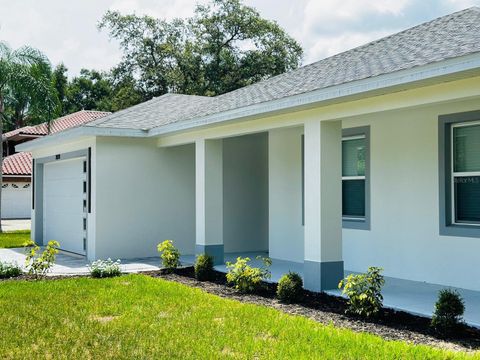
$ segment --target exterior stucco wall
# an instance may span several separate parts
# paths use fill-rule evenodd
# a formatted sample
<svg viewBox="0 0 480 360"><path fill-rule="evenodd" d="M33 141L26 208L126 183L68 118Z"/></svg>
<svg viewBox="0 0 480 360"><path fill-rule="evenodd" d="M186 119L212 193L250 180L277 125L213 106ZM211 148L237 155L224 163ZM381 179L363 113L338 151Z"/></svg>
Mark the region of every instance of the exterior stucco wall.
<svg viewBox="0 0 480 360"><path fill-rule="evenodd" d="M224 252L268 251L268 138L266 133L223 139L223 215L224 221L223 228Z"/></svg>
<svg viewBox="0 0 480 360"><path fill-rule="evenodd" d="M168 148L157 148L154 140L139 139L97 138L97 179L96 214L97 219L96 235L97 239L95 253L96 258L125 258L158 256L156 245L166 239L172 239L182 254L193 254L195 245L195 169L194 146L190 145Z"/></svg>
<svg viewBox="0 0 480 360"><path fill-rule="evenodd" d="M472 289L480 291L480 269L477 265L480 251L480 238L439 236L439 185L438 152L438 115L475 110L480 109L480 98L472 100L399 111L390 111L355 117L343 121L343 128L370 125L371 135L371 231L343 229L343 251L346 270L365 271L368 266L382 266L386 275L395 277Z"/></svg>
<svg viewBox="0 0 480 360"><path fill-rule="evenodd" d="M271 258L300 262L304 261L304 229L302 223L302 142L303 126L291 128L277 129L269 131L269 254Z"/></svg>

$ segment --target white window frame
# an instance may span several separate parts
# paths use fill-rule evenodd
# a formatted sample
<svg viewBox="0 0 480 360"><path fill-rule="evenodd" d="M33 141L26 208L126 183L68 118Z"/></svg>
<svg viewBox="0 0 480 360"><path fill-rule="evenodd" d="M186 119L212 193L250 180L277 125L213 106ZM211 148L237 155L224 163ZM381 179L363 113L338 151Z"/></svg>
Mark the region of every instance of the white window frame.
<svg viewBox="0 0 480 360"><path fill-rule="evenodd" d="M480 121L471 121L467 122L455 123L451 125L450 137L451 163L450 175L451 177L451 218L452 224L457 225L466 225L480 227L480 222L457 221L456 210L456 203L455 178L469 177L474 176L480 176L480 171L468 172L455 172L455 147L454 138L455 128L464 127L476 126L480 125Z"/></svg>
<svg viewBox="0 0 480 360"><path fill-rule="evenodd" d="M356 180L364 180L366 184L366 175L360 176L343 176L343 173L342 175L342 183L343 185L343 181ZM343 216L343 213L342 215L342 220L353 221L365 221L366 217L367 216ZM342 137L342 145L344 141L363 139L366 139L366 135L364 134L360 134L362 135L358 135ZM342 169L343 167L343 158L342 160ZM365 195L366 197L366 192ZM366 208L365 211L366 213Z"/></svg>

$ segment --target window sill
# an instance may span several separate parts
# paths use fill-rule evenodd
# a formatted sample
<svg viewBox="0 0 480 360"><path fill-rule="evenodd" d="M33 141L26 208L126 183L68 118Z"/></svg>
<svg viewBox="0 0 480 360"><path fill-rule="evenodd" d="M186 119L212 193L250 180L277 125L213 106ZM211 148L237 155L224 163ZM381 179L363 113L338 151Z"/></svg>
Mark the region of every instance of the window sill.
<svg viewBox="0 0 480 360"><path fill-rule="evenodd" d="M440 236L465 237L480 238L480 228L478 225L456 224L451 224L449 225L440 227Z"/></svg>
<svg viewBox="0 0 480 360"><path fill-rule="evenodd" d="M370 222L365 218L342 218L342 228L345 229L370 230Z"/></svg>

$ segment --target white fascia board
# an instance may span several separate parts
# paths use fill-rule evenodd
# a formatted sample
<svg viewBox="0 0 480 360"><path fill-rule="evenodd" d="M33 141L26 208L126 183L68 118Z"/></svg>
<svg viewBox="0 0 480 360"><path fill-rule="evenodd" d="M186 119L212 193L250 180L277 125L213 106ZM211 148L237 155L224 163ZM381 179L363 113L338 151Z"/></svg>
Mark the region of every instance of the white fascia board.
<svg viewBox="0 0 480 360"><path fill-rule="evenodd" d="M5 178L31 178L31 175L7 175L3 174L2 177Z"/></svg>
<svg viewBox="0 0 480 360"><path fill-rule="evenodd" d="M27 142L20 144L15 147L16 151L30 151L50 145L56 145L60 143L64 143L80 137L97 136L129 137L147 137L148 135L147 131L143 130L128 129L110 128L87 126L78 127L70 129Z"/></svg>
<svg viewBox="0 0 480 360"><path fill-rule="evenodd" d="M216 124L228 121L270 113L277 112L319 104L323 102L380 90L419 82L473 70L480 70L480 52L469 55L450 59L439 62L364 79L313 91L279 99L201 117L190 120L170 124L154 128L149 131L149 136L155 136L178 132L204 126Z"/></svg>

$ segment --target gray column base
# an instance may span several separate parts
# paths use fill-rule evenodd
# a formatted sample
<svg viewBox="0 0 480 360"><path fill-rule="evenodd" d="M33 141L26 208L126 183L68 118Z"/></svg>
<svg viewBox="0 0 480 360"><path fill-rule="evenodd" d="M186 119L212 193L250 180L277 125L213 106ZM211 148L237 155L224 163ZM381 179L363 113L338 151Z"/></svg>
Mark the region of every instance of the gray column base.
<svg viewBox="0 0 480 360"><path fill-rule="evenodd" d="M209 255L213 257L214 265L223 265L224 263L224 246L223 244L217 245L202 245L196 244L196 248L195 251L196 255L205 254Z"/></svg>
<svg viewBox="0 0 480 360"><path fill-rule="evenodd" d="M318 292L328 290L337 289L339 283L344 277L344 261L322 262L304 260L304 288L311 291Z"/></svg>

